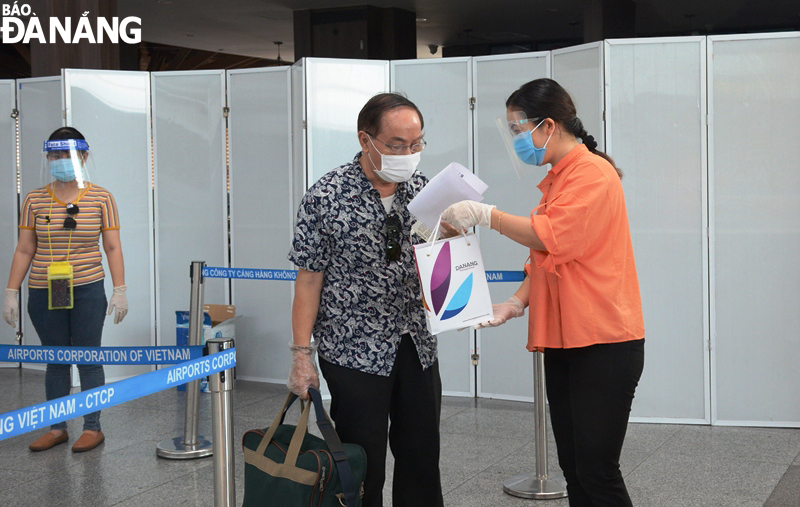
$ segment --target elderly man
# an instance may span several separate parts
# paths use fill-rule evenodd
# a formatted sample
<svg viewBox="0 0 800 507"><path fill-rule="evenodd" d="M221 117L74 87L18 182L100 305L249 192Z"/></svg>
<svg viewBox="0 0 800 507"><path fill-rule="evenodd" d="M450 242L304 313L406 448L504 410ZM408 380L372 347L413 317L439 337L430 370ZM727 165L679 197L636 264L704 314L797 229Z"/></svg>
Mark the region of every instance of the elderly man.
<svg viewBox="0 0 800 507"><path fill-rule="evenodd" d="M352 161L327 173L308 190L299 207L292 249L288 257L298 268L292 313L293 341L291 345L293 363L288 385L293 392L306 399L308 387L320 385L313 354L318 351L320 368L332 395L330 414L342 441L360 444L366 450L368 466L364 486L363 507L382 506L387 437L395 460L392 495L394 507L443 506L439 467L441 390L436 339L427 330L411 241L413 220L406 206L427 182L424 176L415 170L425 146L422 115L414 103L399 94L383 93L371 98L358 115L357 134L361 150Z"/></svg>

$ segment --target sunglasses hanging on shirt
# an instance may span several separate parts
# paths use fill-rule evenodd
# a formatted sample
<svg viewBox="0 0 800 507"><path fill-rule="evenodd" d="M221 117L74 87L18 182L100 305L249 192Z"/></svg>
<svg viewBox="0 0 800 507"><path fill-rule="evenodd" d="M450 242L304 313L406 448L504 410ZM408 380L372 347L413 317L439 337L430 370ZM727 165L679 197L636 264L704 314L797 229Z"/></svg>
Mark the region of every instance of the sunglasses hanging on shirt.
<svg viewBox="0 0 800 507"><path fill-rule="evenodd" d="M394 215L387 216L387 240L385 250L387 262L391 263L399 260L402 253L401 240L402 242L402 225L398 216Z"/></svg>
<svg viewBox="0 0 800 507"><path fill-rule="evenodd" d="M69 216L65 218L63 228L72 230L77 228L77 223L74 217L76 215L79 213L79 208L76 204L68 203L66 206L66 211Z"/></svg>

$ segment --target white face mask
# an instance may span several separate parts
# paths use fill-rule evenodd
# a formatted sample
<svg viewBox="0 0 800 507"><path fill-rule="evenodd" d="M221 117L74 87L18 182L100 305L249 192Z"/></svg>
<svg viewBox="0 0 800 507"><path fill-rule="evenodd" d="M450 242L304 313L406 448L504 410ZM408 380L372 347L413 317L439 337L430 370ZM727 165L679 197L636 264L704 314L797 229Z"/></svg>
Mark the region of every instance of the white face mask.
<svg viewBox="0 0 800 507"><path fill-rule="evenodd" d="M368 156L377 175L386 182L395 183L405 182L410 179L417 167L420 161L420 152L415 153L408 155L385 155L381 153L375 147L375 151L381 156L381 169L377 168L369 154ZM370 136L370 143L375 146Z"/></svg>

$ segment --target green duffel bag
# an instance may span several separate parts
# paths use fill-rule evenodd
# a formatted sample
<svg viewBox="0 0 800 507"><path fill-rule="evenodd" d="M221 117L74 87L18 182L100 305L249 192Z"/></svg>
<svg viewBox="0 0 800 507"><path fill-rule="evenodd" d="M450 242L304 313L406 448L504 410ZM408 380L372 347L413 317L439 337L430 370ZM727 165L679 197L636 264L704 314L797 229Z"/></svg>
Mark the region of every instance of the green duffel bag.
<svg viewBox="0 0 800 507"><path fill-rule="evenodd" d="M360 507L366 470L366 455L364 449L356 444L341 443L323 407L320 392L310 387L311 402L303 408L298 425L282 424L287 411L297 398L295 394L289 394L280 413L268 429L247 431L242 439L245 464L245 495L242 507L280 507L309 506L332 507ZM313 403L317 417L317 424L325 440L307 433L310 408Z"/></svg>

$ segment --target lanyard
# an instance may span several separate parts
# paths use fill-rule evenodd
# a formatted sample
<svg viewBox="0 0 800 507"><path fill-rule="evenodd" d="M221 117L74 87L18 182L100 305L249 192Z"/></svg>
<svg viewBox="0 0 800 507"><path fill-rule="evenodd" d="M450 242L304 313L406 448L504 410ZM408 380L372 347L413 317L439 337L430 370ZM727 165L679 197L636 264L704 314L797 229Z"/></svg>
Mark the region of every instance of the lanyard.
<svg viewBox="0 0 800 507"><path fill-rule="evenodd" d="M52 265L54 261L52 245L51 235L50 235L52 211L55 200L55 195L50 204L50 210L48 216L48 225L47 229L48 235L48 240L50 252L51 260ZM74 229L70 229L70 233L69 237L66 262L69 262L69 258L71 251L71 242L72 234ZM55 190L53 188L53 193Z"/></svg>

